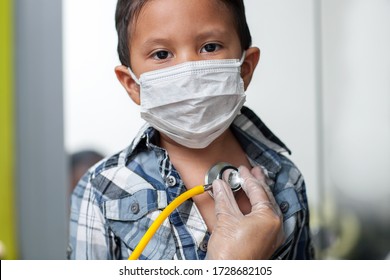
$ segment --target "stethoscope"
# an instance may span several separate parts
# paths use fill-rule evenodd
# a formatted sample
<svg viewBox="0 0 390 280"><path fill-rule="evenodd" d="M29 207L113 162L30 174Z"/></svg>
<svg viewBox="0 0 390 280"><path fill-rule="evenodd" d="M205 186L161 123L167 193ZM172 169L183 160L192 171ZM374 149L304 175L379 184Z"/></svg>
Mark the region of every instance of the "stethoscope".
<svg viewBox="0 0 390 280"><path fill-rule="evenodd" d="M205 176L205 184L197 186L188 190L179 196L170 203L160 214L152 224L142 238L128 259L131 260L137 260L159 227L164 221L177 207L190 198L194 196L205 192L206 190L213 198L212 185L213 181L217 179L224 180L230 187L233 192L234 193L238 192L241 188L243 181L239 173L237 168L228 163L224 162L219 162L211 167L208 171Z"/></svg>
<svg viewBox="0 0 390 280"><path fill-rule="evenodd" d="M225 181L230 187L233 192L234 193L238 192L241 188L242 183L242 179L240 175L239 174L238 169L230 164L225 162L221 162L212 166L208 171L205 176L205 185L203 186L210 186L210 190L207 190L212 197L213 197L212 189L212 185L213 181L217 179L221 179Z"/></svg>

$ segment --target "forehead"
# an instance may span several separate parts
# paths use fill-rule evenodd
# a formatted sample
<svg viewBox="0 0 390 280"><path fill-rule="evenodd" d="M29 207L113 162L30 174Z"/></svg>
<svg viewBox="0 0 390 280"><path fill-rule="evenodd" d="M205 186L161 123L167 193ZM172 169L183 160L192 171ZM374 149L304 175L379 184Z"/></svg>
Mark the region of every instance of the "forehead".
<svg viewBox="0 0 390 280"><path fill-rule="evenodd" d="M178 33L191 34L195 32L199 32L203 29L225 29L234 32L235 27L233 14L223 2L219 0L148 0L141 9L130 27L131 37L138 36L144 36L151 33L163 35L166 32Z"/></svg>

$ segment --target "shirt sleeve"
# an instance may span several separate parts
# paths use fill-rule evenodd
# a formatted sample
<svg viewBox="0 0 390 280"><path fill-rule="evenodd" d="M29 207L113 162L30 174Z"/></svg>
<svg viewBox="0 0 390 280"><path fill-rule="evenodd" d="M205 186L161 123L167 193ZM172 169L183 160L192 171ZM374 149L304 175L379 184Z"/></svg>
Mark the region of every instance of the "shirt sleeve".
<svg viewBox="0 0 390 280"><path fill-rule="evenodd" d="M307 199L305 183L302 176L298 183L297 187L298 191L298 196L300 201L304 206L303 211L299 220L299 230L296 235L297 240L295 246L294 255L294 259L309 260L315 259L315 251L313 246L311 233L309 225L310 216L309 213L309 209Z"/></svg>
<svg viewBox="0 0 390 280"><path fill-rule="evenodd" d="M83 176L72 194L70 211L69 238L69 243L67 255L68 259L78 259L82 260L91 259L113 259L115 254L111 253L116 251L115 246L114 237L112 233L108 228L103 214L99 206L96 193L90 181L90 176L88 173Z"/></svg>
<svg viewBox="0 0 390 280"><path fill-rule="evenodd" d="M276 179L275 186L275 198L283 214L283 221L285 235L286 239L284 243L274 254L272 258L275 259L292 259L296 260L301 259L314 259L314 251L309 224L309 209L307 200L305 183L302 175L292 162L284 158L282 161L282 167Z"/></svg>

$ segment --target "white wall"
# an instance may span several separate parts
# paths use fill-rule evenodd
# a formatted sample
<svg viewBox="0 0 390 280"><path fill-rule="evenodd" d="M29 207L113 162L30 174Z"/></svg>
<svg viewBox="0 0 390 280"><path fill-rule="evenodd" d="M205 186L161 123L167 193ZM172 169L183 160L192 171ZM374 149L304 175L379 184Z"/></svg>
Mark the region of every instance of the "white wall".
<svg viewBox="0 0 390 280"><path fill-rule="evenodd" d="M372 212L390 213L390 153L390 37L390 1L386 0L369 1L365 0L329 0L323 2L324 22L323 26L324 74L324 102L326 157L325 156L327 186L335 188L337 192L359 203L363 209L368 208ZM382 208L386 204L387 212ZM386 214L389 222L390 214Z"/></svg>
<svg viewBox="0 0 390 280"><path fill-rule="evenodd" d="M69 152L80 150L84 148L93 148L106 154L114 153L127 146L138 129L142 122L139 116L137 107L132 102L117 80L114 71L114 67L120 64L116 52L116 46L117 42L114 19L116 1L96 0L85 0L81 1L63 0L64 22L64 82L65 92L64 96L65 110L65 119L66 147Z"/></svg>
<svg viewBox="0 0 390 280"><path fill-rule="evenodd" d="M252 83L247 93L248 97L247 105L254 109L265 122L273 131L292 151L291 157L301 170L305 177L308 188L308 193L313 203L317 200L317 185L318 187L316 152L317 152L315 99L316 95L316 77L314 27L314 6L312 0L297 0L293 1L279 0L269 1L245 0L247 15L253 38L253 43L261 49L261 58Z"/></svg>

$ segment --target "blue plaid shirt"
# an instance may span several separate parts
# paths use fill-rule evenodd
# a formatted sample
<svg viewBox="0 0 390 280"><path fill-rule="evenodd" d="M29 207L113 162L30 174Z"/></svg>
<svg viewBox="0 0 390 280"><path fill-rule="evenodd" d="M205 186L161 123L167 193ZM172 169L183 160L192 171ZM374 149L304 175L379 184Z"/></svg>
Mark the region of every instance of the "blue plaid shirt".
<svg viewBox="0 0 390 280"><path fill-rule="evenodd" d="M82 178L72 194L70 221L70 239L68 251L68 259L127 259L154 220L169 203L186 190L178 172L174 168L165 150L157 146L158 132L146 124L128 148L96 164ZM309 226L309 213L304 180L296 166L281 153L290 151L263 123L250 109L244 107L233 123L231 128L247 155L252 165L261 165L266 169L272 182L270 186L284 217L285 242L273 255L272 259L314 259ZM197 207L192 200L188 200L180 206L164 221L143 252L139 259L184 259L189 260L204 259L207 252L207 245L210 235Z"/></svg>

